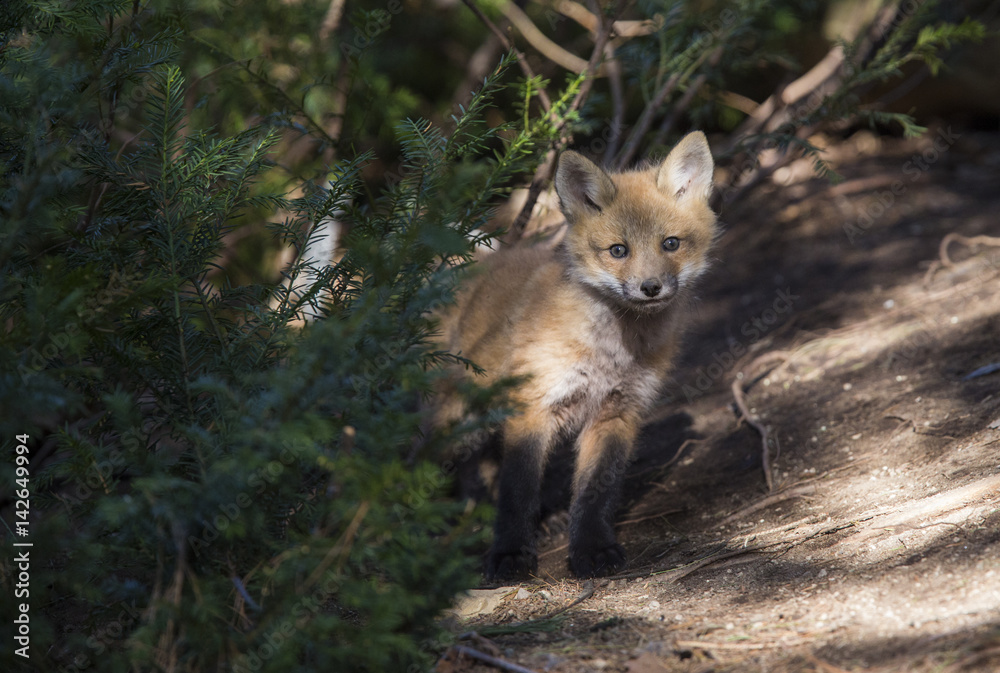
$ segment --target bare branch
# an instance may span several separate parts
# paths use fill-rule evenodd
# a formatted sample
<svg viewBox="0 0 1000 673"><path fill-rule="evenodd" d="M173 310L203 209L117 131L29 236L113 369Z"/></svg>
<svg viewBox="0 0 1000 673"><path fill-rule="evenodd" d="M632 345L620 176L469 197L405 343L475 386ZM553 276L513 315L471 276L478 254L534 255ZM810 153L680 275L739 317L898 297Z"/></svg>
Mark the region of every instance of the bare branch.
<svg viewBox="0 0 1000 673"><path fill-rule="evenodd" d="M686 73L678 72L672 75L661 87L646 106L635 125L627 143L623 149L617 163L619 169L625 168L634 158L639 149L645 135L651 126L654 118L668 97L681 81ZM722 55L723 49L721 45L710 52L703 52L690 70L695 71L706 59L711 63L715 64Z"/></svg>
<svg viewBox="0 0 1000 673"><path fill-rule="evenodd" d="M550 4L556 11L573 20L592 33L596 35L600 22L599 18L589 10L577 2L570 0L556 0ZM613 22L613 34L618 37L628 38L647 35L654 33L661 29L664 24L662 15L658 14L652 19L642 20L618 20Z"/></svg>
<svg viewBox="0 0 1000 673"><path fill-rule="evenodd" d="M510 239L515 241L519 239L523 233L542 189L548 184L554 173L558 149L567 142L563 135L565 127L565 120L558 129L558 138L547 154L545 160L536 172L528 191L526 202L511 227ZM593 85L594 79L609 41L613 21L603 22L595 38L595 44L584 72L585 78L579 90L568 108L568 112L577 111L586 99ZM616 7L616 15L621 7L620 2Z"/></svg>
<svg viewBox="0 0 1000 673"><path fill-rule="evenodd" d="M461 0L500 41L508 51L514 54L523 73L529 79L535 78L535 74L528 63L524 55L507 37L475 4L473 0ZM546 113L551 110L551 101L544 89L539 89L538 92L539 99Z"/></svg>
<svg viewBox="0 0 1000 673"><path fill-rule="evenodd" d="M467 646L459 645L455 645L450 649L457 653L480 661L496 668L513 673L537 673L531 669L526 668L514 663L484 653Z"/></svg>
<svg viewBox="0 0 1000 673"><path fill-rule="evenodd" d="M572 72L583 72L589 64L585 60L566 50L554 42L541 32L522 9L509 0L501 4L501 10L506 18L514 25L525 39L540 53L554 63ZM595 75L601 77L603 73L599 72Z"/></svg>
<svg viewBox="0 0 1000 673"><path fill-rule="evenodd" d="M611 96L612 109L611 132L604 155L604 164L609 164L616 156L624 131L626 109L625 105L621 63L615 58L615 48L609 43L605 48L605 70L607 74Z"/></svg>
<svg viewBox="0 0 1000 673"><path fill-rule="evenodd" d="M694 97L703 86L707 78L705 74L701 74L695 80L673 108L669 115L665 116L657 133L652 142L653 146L664 144L669 133L671 131L677 120L687 109L690 105Z"/></svg>

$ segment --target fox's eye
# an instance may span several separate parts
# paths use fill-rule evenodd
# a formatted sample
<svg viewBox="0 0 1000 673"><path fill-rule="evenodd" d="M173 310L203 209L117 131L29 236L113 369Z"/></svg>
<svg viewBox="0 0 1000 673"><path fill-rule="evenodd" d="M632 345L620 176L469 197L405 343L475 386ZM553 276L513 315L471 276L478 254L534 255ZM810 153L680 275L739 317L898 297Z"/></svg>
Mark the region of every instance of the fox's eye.
<svg viewBox="0 0 1000 673"><path fill-rule="evenodd" d="M669 237L663 241L663 246L664 250L669 251L675 251L679 248L680 244L680 240L676 237Z"/></svg>
<svg viewBox="0 0 1000 673"><path fill-rule="evenodd" d="M626 256L628 252L627 246L620 244L615 244L610 247L609 251L612 256L616 258L622 258Z"/></svg>

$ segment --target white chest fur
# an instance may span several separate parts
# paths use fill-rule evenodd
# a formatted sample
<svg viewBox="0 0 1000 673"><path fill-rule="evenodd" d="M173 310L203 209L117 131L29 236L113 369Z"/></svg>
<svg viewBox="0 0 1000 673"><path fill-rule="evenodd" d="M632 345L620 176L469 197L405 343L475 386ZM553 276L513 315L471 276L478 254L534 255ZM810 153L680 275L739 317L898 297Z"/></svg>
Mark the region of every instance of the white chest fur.
<svg viewBox="0 0 1000 673"><path fill-rule="evenodd" d="M542 394L541 404L549 410L563 431L575 431L589 419L619 414L640 414L656 399L664 372L658 371L646 354L658 344L641 341L641 336L629 332L630 322L602 312L593 319L587 340L549 360L554 367L537 378ZM654 332L648 336L657 342L663 335Z"/></svg>

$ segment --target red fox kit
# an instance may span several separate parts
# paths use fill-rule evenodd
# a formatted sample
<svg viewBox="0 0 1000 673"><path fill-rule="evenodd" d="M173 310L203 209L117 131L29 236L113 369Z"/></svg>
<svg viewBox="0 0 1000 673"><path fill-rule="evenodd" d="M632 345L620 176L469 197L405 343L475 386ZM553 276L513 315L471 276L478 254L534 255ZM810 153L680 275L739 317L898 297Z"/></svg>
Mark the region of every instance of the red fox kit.
<svg viewBox="0 0 1000 673"><path fill-rule="evenodd" d="M575 436L576 462L570 511L569 565L577 576L606 575L623 567L625 552L615 539L614 518L623 478L643 416L655 398L677 352L692 284L704 272L717 231L715 216L707 203L712 189L713 162L704 134L697 131L686 136L661 164L611 175L578 153L567 151L560 158L555 187L569 227L564 241L554 250L524 247L498 252L482 262L483 270L460 292L456 308L442 323L449 347L484 368L488 382L505 377L522 378L512 395L519 412L506 419L500 431L503 446L494 541L485 566L488 577L524 576L537 570L537 557L533 540L539 520L541 481L548 453L559 439Z"/></svg>

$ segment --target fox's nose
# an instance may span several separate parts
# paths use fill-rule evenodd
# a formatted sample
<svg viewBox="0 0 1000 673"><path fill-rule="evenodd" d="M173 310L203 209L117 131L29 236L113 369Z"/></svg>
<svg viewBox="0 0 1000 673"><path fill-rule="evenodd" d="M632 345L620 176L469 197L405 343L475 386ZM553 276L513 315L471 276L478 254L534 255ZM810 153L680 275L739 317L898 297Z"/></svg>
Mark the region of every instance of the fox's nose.
<svg viewBox="0 0 1000 673"><path fill-rule="evenodd" d="M643 281L640 286L641 291L649 298L654 298L659 294L662 288L662 284L659 279L651 278Z"/></svg>

